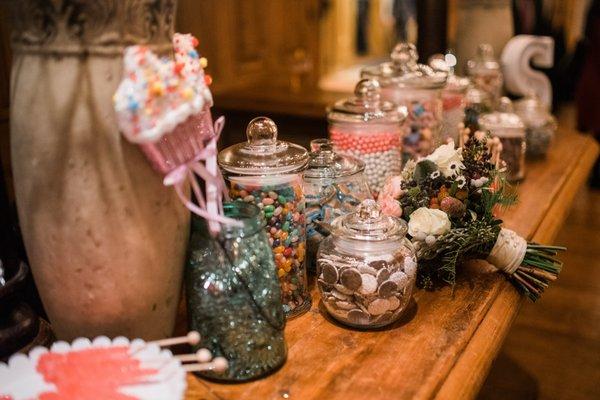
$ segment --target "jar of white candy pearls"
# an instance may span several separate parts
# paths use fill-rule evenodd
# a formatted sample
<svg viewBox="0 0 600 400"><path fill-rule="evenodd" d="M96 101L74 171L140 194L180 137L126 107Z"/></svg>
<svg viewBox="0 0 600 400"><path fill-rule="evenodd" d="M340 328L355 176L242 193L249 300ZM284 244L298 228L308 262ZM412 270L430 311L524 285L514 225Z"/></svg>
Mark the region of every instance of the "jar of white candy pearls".
<svg viewBox="0 0 600 400"><path fill-rule="evenodd" d="M363 79L356 85L354 97L338 101L334 106L328 109L329 135L337 153L353 156L365 162L365 173L370 189L376 195L382 187L387 177L397 175L401 172L401 123L406 117L406 109L389 102L380 99L380 86L376 80Z"/></svg>
<svg viewBox="0 0 600 400"><path fill-rule="evenodd" d="M427 65L417 63L418 55L415 45L408 43L398 43L391 54L391 61L374 66L364 68L361 72L361 78L370 78L378 80L382 88L381 95L383 99L406 107L409 115L402 125L403 133L403 157L404 161L428 155L443 141L440 134L443 115L443 108L441 92L446 83L447 73L440 71L436 71Z"/></svg>
<svg viewBox="0 0 600 400"><path fill-rule="evenodd" d="M494 48L489 44L485 43L479 45L476 56L467 62L467 73L475 86L484 91L489 95L493 107L497 106L502 94L503 82L503 75L501 66L494 54Z"/></svg>
<svg viewBox="0 0 600 400"><path fill-rule="evenodd" d="M333 223L331 235L322 241L317 257L318 275L318 287L324 305L330 315L337 320L348 325L361 328L376 328L391 324L398 319L409 305L416 279L417 263L414 248L406 237L407 225L403 220L382 214L378 204L373 200L364 200L355 212L336 218Z"/></svg>

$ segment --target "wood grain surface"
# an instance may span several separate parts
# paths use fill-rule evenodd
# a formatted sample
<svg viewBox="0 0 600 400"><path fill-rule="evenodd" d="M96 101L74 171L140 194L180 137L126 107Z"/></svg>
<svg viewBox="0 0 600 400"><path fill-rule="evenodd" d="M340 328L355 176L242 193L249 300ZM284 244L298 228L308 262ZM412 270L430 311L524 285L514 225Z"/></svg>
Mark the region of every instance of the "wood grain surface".
<svg viewBox="0 0 600 400"><path fill-rule="evenodd" d="M318 399L336 400L373 399L468 399L476 395L518 311L522 299L508 282L488 264L482 261L465 265L454 289L447 288L434 292L416 291L414 304L400 321L387 328L376 331L359 331L342 326L332 321L321 309L318 295L313 291L313 308L306 314L287 323L286 332L289 353L287 363L278 371L265 379L243 384L216 384L189 375L187 399L223 400ZM520 203L503 215L506 226L535 241L551 243L567 214L576 191L583 183L598 153L598 146L592 138L568 129L559 128L559 133L547 159L529 164L526 180L519 186Z"/></svg>

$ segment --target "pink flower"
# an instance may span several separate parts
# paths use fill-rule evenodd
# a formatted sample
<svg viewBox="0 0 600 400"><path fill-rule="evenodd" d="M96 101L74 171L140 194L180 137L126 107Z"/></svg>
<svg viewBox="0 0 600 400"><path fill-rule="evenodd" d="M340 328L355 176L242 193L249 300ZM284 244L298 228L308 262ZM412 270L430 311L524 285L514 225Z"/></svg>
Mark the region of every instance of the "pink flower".
<svg viewBox="0 0 600 400"><path fill-rule="evenodd" d="M402 182L402 177L399 175L393 176L387 179L383 188L379 195L379 196L383 198L387 198L398 199L402 194L401 184Z"/></svg>
<svg viewBox="0 0 600 400"><path fill-rule="evenodd" d="M389 197L380 197L378 201L382 212L387 215L397 217L401 217L403 211L398 201L393 198Z"/></svg>

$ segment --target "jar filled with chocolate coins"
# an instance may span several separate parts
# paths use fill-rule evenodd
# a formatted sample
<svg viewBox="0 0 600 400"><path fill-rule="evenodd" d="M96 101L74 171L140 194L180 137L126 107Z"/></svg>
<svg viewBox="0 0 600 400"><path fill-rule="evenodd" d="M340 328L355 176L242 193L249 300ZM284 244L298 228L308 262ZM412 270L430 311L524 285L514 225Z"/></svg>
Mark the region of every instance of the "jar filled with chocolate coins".
<svg viewBox="0 0 600 400"><path fill-rule="evenodd" d="M378 328L395 322L408 307L416 281L417 262L413 246L406 237L407 225L403 220L382 214L378 204L373 200L364 200L359 206L356 211L337 218L333 221L331 235L323 240L317 255L318 277L317 285L325 308L332 317L342 323L359 328Z"/></svg>
<svg viewBox="0 0 600 400"><path fill-rule="evenodd" d="M446 85L447 73L435 70L429 66L417 63L418 57L416 47L409 43L401 43L396 46L391 54L391 61L374 66L364 68L361 72L361 77L376 79L380 82L382 99L407 107L408 116L402 125L403 141L403 161L414 159L430 154L443 140L440 133L443 115L442 88Z"/></svg>
<svg viewBox="0 0 600 400"><path fill-rule="evenodd" d="M482 115L479 119L479 124L481 129L490 132L492 136L499 138L502 145L501 159L506 163L507 172L506 178L510 182L515 182L523 180L525 176L526 133L524 124L519 116L513 112L512 101L506 97L502 97L498 107L498 111Z"/></svg>
<svg viewBox="0 0 600 400"><path fill-rule="evenodd" d="M308 151L299 145L277 140L277 127L271 119L264 117L259 117L252 120L247 127L247 142L236 144L221 151L218 155L218 162L228 184L231 199L255 204L261 209L266 221L266 229L268 240L273 252L276 267L281 286L283 308L288 318L298 316L310 308L311 301L308 289L305 261L306 252L303 179L303 174L308 162Z"/></svg>
<svg viewBox="0 0 600 400"><path fill-rule="evenodd" d="M503 82L503 75L500 63L495 56L493 47L489 44L485 43L479 45L475 57L467 62L467 74L476 86L488 94L494 107L497 105L502 94Z"/></svg>
<svg viewBox="0 0 600 400"><path fill-rule="evenodd" d="M331 140L325 139L316 139L311 142L310 160L307 169L304 174L304 187L306 203L305 211L307 244L307 264L309 273L316 274L315 256L320 243L324 237L328 236L333 219L339 216L344 215L355 210L362 200L372 198L364 173L365 163L355 157L334 153Z"/></svg>
<svg viewBox="0 0 600 400"><path fill-rule="evenodd" d="M526 131L527 155L531 157L543 157L547 154L549 147L557 129L557 122L553 115L549 112L549 108L534 94L530 94L524 98L515 102L514 106L515 112L521 119L525 125Z"/></svg>
<svg viewBox="0 0 600 400"><path fill-rule="evenodd" d="M365 163L365 173L369 187L375 196L382 187L387 177L397 175L401 172L402 165L401 156L401 123L406 117L406 109L390 102L381 100L380 95L380 84L375 80L363 79L356 85L355 96L347 99L341 100L328 109L329 135L337 153L356 157Z"/></svg>

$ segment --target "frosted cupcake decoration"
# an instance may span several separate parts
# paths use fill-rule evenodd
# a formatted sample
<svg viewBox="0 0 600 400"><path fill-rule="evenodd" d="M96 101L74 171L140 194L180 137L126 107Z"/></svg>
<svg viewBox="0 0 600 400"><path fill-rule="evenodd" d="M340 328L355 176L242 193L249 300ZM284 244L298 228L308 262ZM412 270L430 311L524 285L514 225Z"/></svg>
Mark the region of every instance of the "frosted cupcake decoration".
<svg viewBox="0 0 600 400"><path fill-rule="evenodd" d="M203 72L207 63L205 58L201 58L195 48L199 41L190 34L175 34L173 40L175 59L160 58L145 46L132 46L125 49L123 79L114 96L114 106L120 130L130 142L138 144L156 170L165 175L164 184L174 187L182 202L194 213L208 220L211 232L216 233L220 230L219 222L237 224L234 220L224 217L222 207L223 181L216 163L216 143L224 124L224 117L217 119L213 125L210 109L213 103L212 96L208 86L213 80ZM185 186L189 180L198 204L192 203L186 195ZM206 193L202 193L196 175L205 181Z"/></svg>

